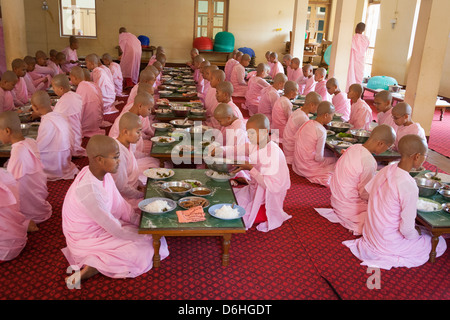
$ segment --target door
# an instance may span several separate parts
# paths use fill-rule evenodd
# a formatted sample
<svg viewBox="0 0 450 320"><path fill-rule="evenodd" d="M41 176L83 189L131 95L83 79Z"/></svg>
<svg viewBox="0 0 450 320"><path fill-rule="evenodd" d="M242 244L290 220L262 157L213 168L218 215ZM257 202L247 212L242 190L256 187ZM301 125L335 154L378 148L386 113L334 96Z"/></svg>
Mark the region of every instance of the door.
<svg viewBox="0 0 450 320"><path fill-rule="evenodd" d="M330 6L330 1L310 1L308 7L307 20L307 24L306 28L307 32L308 42L315 42L320 44L326 38L328 30L328 26Z"/></svg>
<svg viewBox="0 0 450 320"><path fill-rule="evenodd" d="M213 39L218 32L227 31L227 22L228 0L196 0L195 11L195 17L194 38L201 37L207 37Z"/></svg>

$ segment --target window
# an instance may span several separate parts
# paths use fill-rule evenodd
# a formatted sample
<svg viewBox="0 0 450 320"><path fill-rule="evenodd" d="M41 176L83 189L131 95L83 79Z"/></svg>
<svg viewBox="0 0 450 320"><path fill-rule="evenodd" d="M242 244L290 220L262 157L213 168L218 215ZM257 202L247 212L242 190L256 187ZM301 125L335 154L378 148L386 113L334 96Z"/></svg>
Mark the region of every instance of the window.
<svg viewBox="0 0 450 320"><path fill-rule="evenodd" d="M309 1L307 16L307 22L306 29L308 37L308 42L322 43L322 40L325 40L327 35L328 29L328 24L330 8L330 1L323 0L321 1Z"/></svg>
<svg viewBox="0 0 450 320"><path fill-rule="evenodd" d="M196 0L195 11L195 17L194 38L201 37L207 37L213 39L218 32L227 31L227 22L228 0Z"/></svg>
<svg viewBox="0 0 450 320"><path fill-rule="evenodd" d="M365 34L368 38L370 42L369 47L365 56L365 60L364 77L371 76L373 58L375 47L376 34L379 26L380 12L380 3L373 3L369 4L367 11Z"/></svg>
<svg viewBox="0 0 450 320"><path fill-rule="evenodd" d="M74 35L78 37L95 38L96 36L96 7L95 0L59 0L60 16L60 32L61 36L70 36Z"/></svg>

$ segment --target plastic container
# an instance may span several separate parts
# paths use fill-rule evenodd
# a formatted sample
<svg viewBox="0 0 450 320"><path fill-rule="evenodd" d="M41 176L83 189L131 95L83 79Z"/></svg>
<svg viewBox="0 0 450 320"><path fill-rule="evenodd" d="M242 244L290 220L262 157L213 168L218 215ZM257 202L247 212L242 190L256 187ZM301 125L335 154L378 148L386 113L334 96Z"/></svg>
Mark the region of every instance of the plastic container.
<svg viewBox="0 0 450 320"><path fill-rule="evenodd" d="M141 36L138 36L139 41L140 40L142 47L148 47L150 45L150 41L149 37L143 35L139 35Z"/></svg>
<svg viewBox="0 0 450 320"><path fill-rule="evenodd" d="M397 80L391 77L385 76L374 76L369 79L367 83L367 88L375 90L380 89L385 90L389 90L389 86L396 85L398 85Z"/></svg>
<svg viewBox="0 0 450 320"><path fill-rule="evenodd" d="M234 49L235 43L235 39L233 34L229 32L224 31L216 34L214 41L214 45L213 50L217 52L232 52Z"/></svg>
<svg viewBox="0 0 450 320"><path fill-rule="evenodd" d="M244 47L242 47L238 49L240 51L245 54L251 55L249 56L252 58L254 58L256 56L254 50L250 48Z"/></svg>
<svg viewBox="0 0 450 320"><path fill-rule="evenodd" d="M213 49L213 42L210 38L206 37L198 37L194 39L193 43L193 47L199 50L200 51L212 51Z"/></svg>

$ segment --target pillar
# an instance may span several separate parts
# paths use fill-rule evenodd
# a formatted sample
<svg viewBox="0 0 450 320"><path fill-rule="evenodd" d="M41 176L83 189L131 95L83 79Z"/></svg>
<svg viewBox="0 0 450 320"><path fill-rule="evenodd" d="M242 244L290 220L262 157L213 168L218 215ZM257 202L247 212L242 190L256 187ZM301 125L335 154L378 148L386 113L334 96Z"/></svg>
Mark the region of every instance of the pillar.
<svg viewBox="0 0 450 320"><path fill-rule="evenodd" d="M432 122L435 110L436 101L442 76L442 68L444 61L447 44L449 40L450 26L450 20L447 15L450 11L450 1L446 0L422 0L420 4L420 8L409 69L408 72L405 96L405 100L413 109L412 116L412 120L421 124L424 129L427 136L429 136Z"/></svg>
<svg viewBox="0 0 450 320"><path fill-rule="evenodd" d="M303 63L303 55L304 51L305 39L306 26L307 18L308 0L295 0L294 7L294 12L292 34L291 45L290 50L290 54L294 57L298 57L300 60L300 68Z"/></svg>
<svg viewBox="0 0 450 320"><path fill-rule="evenodd" d="M354 24L357 4L357 0L336 0L336 11L334 23L334 28L332 42L332 46L330 58L330 63L328 71L328 78L334 77L338 80L341 90L345 90L347 86L347 77L349 65L352 40L354 33Z"/></svg>
<svg viewBox="0 0 450 320"><path fill-rule="evenodd" d="M3 27L6 62L7 69L11 69L11 62L17 58L22 58L28 54L27 49L26 35L25 18L24 0L16 0L12 1L8 0L1 0L0 4L1 4Z"/></svg>

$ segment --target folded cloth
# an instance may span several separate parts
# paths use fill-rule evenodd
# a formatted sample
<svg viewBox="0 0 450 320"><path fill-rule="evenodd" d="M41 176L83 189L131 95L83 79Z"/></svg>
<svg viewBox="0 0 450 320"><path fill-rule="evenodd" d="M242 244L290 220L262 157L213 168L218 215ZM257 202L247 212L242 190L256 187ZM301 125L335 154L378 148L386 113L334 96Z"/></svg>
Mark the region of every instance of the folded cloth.
<svg viewBox="0 0 450 320"><path fill-rule="evenodd" d="M178 222L180 223L184 223L197 222L206 220L204 211L202 206L196 206L184 211L176 211L176 213L178 217Z"/></svg>

